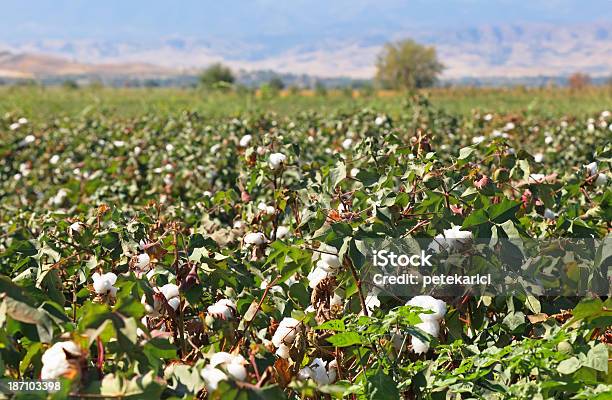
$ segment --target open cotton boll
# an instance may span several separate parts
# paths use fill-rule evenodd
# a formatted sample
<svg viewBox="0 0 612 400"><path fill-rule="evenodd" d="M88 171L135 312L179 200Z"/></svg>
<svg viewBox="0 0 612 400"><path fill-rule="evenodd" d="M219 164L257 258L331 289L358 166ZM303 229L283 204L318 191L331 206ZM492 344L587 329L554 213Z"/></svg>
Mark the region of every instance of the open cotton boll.
<svg viewBox="0 0 612 400"><path fill-rule="evenodd" d="M428 344L421 341L421 340L414 336L412 336L412 350L417 354L421 354L425 353L429 350L429 346Z"/></svg>
<svg viewBox="0 0 612 400"><path fill-rule="evenodd" d="M339 257L335 254L338 251L333 247L329 246L325 245L327 246L322 246L321 251L321 260L325 262L328 265L334 268L338 268L342 265L341 264ZM334 254L330 254L330 253L334 253Z"/></svg>
<svg viewBox="0 0 612 400"><path fill-rule="evenodd" d="M102 275L96 272L92 275L94 291L98 294L109 294L113 297L115 296L117 289L113 286L117 279L117 275L111 272L103 274Z"/></svg>
<svg viewBox="0 0 612 400"><path fill-rule="evenodd" d="M278 226L276 233L276 238L278 239L282 239L290 236L289 234L290 232L288 227L284 226Z"/></svg>
<svg viewBox="0 0 612 400"><path fill-rule="evenodd" d="M271 215L275 214L276 211L274 207L266 205L264 202L260 202L258 205L258 209L262 212L268 215Z"/></svg>
<svg viewBox="0 0 612 400"><path fill-rule="evenodd" d="M17 122L22 125L24 125L28 123L28 119L24 117L20 117Z"/></svg>
<svg viewBox="0 0 612 400"><path fill-rule="evenodd" d="M470 243L472 239L472 233L469 231L463 231L460 226L452 225L450 229L445 229L443 232L448 244L452 250L460 250L464 249L466 245Z"/></svg>
<svg viewBox="0 0 612 400"><path fill-rule="evenodd" d="M298 379L303 380L312 379L319 385L329 385L335 381L337 373L337 362L334 360L328 363L320 358L315 358L310 365L301 369L298 373Z"/></svg>
<svg viewBox="0 0 612 400"><path fill-rule="evenodd" d="M277 170L281 168L285 163L287 158L284 154L280 153L274 153L270 155L269 160L269 165L272 170Z"/></svg>
<svg viewBox="0 0 612 400"><path fill-rule="evenodd" d="M82 352L81 348L75 343L72 341L65 341L56 343L44 352L41 359L43 364L41 371L41 379L56 379L70 374L76 367L68 361L68 355L75 357L81 356Z"/></svg>
<svg viewBox="0 0 612 400"><path fill-rule="evenodd" d="M592 162L584 166L585 170L586 169L588 176L592 176L598 173L598 167L597 162Z"/></svg>
<svg viewBox="0 0 612 400"><path fill-rule="evenodd" d="M242 137L239 142L240 147L247 147L250 143L252 139L252 135L248 134Z"/></svg>
<svg viewBox="0 0 612 400"><path fill-rule="evenodd" d="M219 382L227 380L227 375L222 371L212 366L209 365L202 369L201 374L206 386L208 392L212 392L216 390L218 386Z"/></svg>
<svg viewBox="0 0 612 400"><path fill-rule="evenodd" d="M415 307L419 307L424 309L433 311L433 313L424 313L418 314L422 321L428 321L435 320L439 321L444 318L447 310L447 304L442 300L435 299L434 297L425 295L420 296L416 296L406 303L406 305Z"/></svg>
<svg viewBox="0 0 612 400"><path fill-rule="evenodd" d="M13 123L9 125L9 129L13 131L19 129L21 125L17 122Z"/></svg>
<svg viewBox="0 0 612 400"><path fill-rule="evenodd" d="M69 228L71 232L79 233L79 234L83 232L84 226L79 222L75 222L71 224Z"/></svg>
<svg viewBox="0 0 612 400"><path fill-rule="evenodd" d="M264 234L260 232L253 232L246 234L243 239L245 244L250 245L254 245L259 246L264 244L268 241L267 240Z"/></svg>
<svg viewBox="0 0 612 400"><path fill-rule="evenodd" d="M164 295L164 297L168 300L174 297L178 297L179 295L179 289L177 285L170 283L164 285L160 288L160 292Z"/></svg>
<svg viewBox="0 0 612 400"><path fill-rule="evenodd" d="M150 256L146 253L142 253L137 256L137 263L136 261L135 267L139 269L145 269L150 263Z"/></svg>
<svg viewBox="0 0 612 400"><path fill-rule="evenodd" d="M236 310L236 306L234 302L228 299L221 299L214 304L208 307L207 310L210 315L217 319L227 320L233 317Z"/></svg>
<svg viewBox="0 0 612 400"><path fill-rule="evenodd" d="M349 138L346 138L342 143L342 147L346 150L347 150L351 149L353 142L353 140Z"/></svg>
<svg viewBox="0 0 612 400"><path fill-rule="evenodd" d="M542 163L544 159L544 154L542 153L536 153L534 156L534 161L537 163Z"/></svg>
<svg viewBox="0 0 612 400"><path fill-rule="evenodd" d="M328 270L317 266L308 274L307 278L309 282L309 287L313 289L323 280L332 275L332 273ZM320 259L319 263L323 262ZM322 264L326 265L325 263Z"/></svg>
<svg viewBox="0 0 612 400"><path fill-rule="evenodd" d="M289 346L285 345L286 344L281 344L277 349L275 353L275 354L281 358L285 359L289 359L290 357L290 350Z"/></svg>
<svg viewBox="0 0 612 400"><path fill-rule="evenodd" d="M607 175L603 173L599 173L596 178L594 183L596 187L597 186L605 186L607 183L608 179Z"/></svg>
<svg viewBox="0 0 612 400"><path fill-rule="evenodd" d="M377 116L375 120L375 125L379 126L383 124L385 121L385 117L381 116Z"/></svg>
<svg viewBox="0 0 612 400"><path fill-rule="evenodd" d="M282 358L289 358L289 348L293 343L297 335L300 322L293 318L285 317L279 324L272 338L272 342L274 346L278 348L277 355ZM285 346L286 348L281 348L281 346Z"/></svg>

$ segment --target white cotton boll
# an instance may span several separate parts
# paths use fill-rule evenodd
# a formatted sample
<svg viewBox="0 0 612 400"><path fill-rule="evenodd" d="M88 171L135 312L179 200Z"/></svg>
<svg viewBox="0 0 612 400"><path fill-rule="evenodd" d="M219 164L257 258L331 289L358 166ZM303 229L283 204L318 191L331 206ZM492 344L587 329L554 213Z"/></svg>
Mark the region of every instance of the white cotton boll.
<svg viewBox="0 0 612 400"><path fill-rule="evenodd" d="M250 143L252 139L252 135L248 134L242 137L239 142L240 147L247 147Z"/></svg>
<svg viewBox="0 0 612 400"><path fill-rule="evenodd" d="M73 232L80 234L83 231L84 227L80 222L73 222L69 227L70 231Z"/></svg>
<svg viewBox="0 0 612 400"><path fill-rule="evenodd" d="M493 116L493 115L489 113L487 114L482 118L486 121L488 121L492 120Z"/></svg>
<svg viewBox="0 0 612 400"><path fill-rule="evenodd" d="M566 121L561 121L560 126L563 128L567 128L568 126L568 122Z"/></svg>
<svg viewBox="0 0 612 400"><path fill-rule="evenodd" d="M588 164L583 167L587 170L587 172L588 176L592 176L598 173L598 167L597 162L592 162Z"/></svg>
<svg viewBox="0 0 612 400"><path fill-rule="evenodd" d="M234 362L227 364L225 367L229 375L234 379L239 381L243 381L247 378L247 373L246 369L243 364L235 362Z"/></svg>
<svg viewBox="0 0 612 400"><path fill-rule="evenodd" d="M554 139L550 136L546 136L544 142L545 140L545 143L549 145L553 143Z"/></svg>
<svg viewBox="0 0 612 400"><path fill-rule="evenodd" d="M427 333L432 336L436 337L439 335L440 329L440 324L438 320L433 319L431 320L427 320L423 322L416 325L416 327ZM425 315L429 315L430 316L435 314L423 314Z"/></svg>
<svg viewBox="0 0 612 400"><path fill-rule="evenodd" d="M534 161L537 163L542 163L544 159L544 154L542 153L536 153L534 156Z"/></svg>
<svg viewBox="0 0 612 400"><path fill-rule="evenodd" d="M530 174L528 181L530 183L543 183L545 179L545 175L543 174L537 174L533 173L535 174Z"/></svg>
<svg viewBox="0 0 612 400"><path fill-rule="evenodd" d="M607 118L611 116L611 112L607 110L603 110L601 114L601 118Z"/></svg>
<svg viewBox="0 0 612 400"><path fill-rule="evenodd" d="M278 226L276 234L276 238L278 239L282 239L290 236L290 231L288 227L286 226Z"/></svg>
<svg viewBox="0 0 612 400"><path fill-rule="evenodd" d="M603 173L599 173L596 178L594 183L596 187L597 186L605 186L607 183L608 179L607 175Z"/></svg>
<svg viewBox="0 0 612 400"><path fill-rule="evenodd" d="M35 136L30 134L31 135L27 135L23 140L23 144L29 144L33 143L36 139L36 137Z"/></svg>
<svg viewBox="0 0 612 400"><path fill-rule="evenodd" d="M346 150L352 149L351 148L353 143L352 139L348 138L342 142L342 147Z"/></svg>
<svg viewBox="0 0 612 400"><path fill-rule="evenodd" d="M414 336L411 337L412 343L412 348L415 354L421 354L426 353L429 349L429 344L423 342L418 338Z"/></svg>
<svg viewBox="0 0 612 400"><path fill-rule="evenodd" d="M275 353L277 356L283 359L289 359L290 357L290 349L287 345L283 344L281 344L277 349Z"/></svg>
<svg viewBox="0 0 612 400"><path fill-rule="evenodd" d="M352 168L350 171L350 176L352 177L356 177L356 175L361 171L357 168Z"/></svg>
<svg viewBox="0 0 612 400"><path fill-rule="evenodd" d="M556 218L556 214L551 209L547 208L546 208L544 212L544 218L552 220Z"/></svg>
<svg viewBox="0 0 612 400"><path fill-rule="evenodd" d="M501 137L503 136L502 132L496 129L495 129L491 132L491 136L496 137Z"/></svg>
<svg viewBox="0 0 612 400"><path fill-rule="evenodd" d="M74 356L78 356L82 354L81 348L75 343L71 341L65 341L56 343L44 352L41 359L43 366L41 372L41 379L57 379L68 373L72 368L67 359L67 353Z"/></svg>
<svg viewBox="0 0 612 400"><path fill-rule="evenodd" d="M117 289L112 286L116 283L117 278L116 274L110 272L101 275L97 272L92 275L94 291L98 294L105 294L110 293L112 298L116 293Z"/></svg>
<svg viewBox="0 0 612 400"><path fill-rule="evenodd" d="M135 267L139 269L145 269L150 263L150 256L146 253L142 253L137 256L137 263L136 261Z"/></svg>
<svg viewBox="0 0 612 400"><path fill-rule="evenodd" d="M59 162L60 158L60 156L56 154L51 157L49 161L51 163L49 164L55 165Z"/></svg>
<svg viewBox="0 0 612 400"><path fill-rule="evenodd" d="M233 357L230 353L224 352L217 352L211 356L209 365L214 367L218 366L222 364L229 363L232 361Z"/></svg>
<svg viewBox="0 0 612 400"><path fill-rule="evenodd" d="M227 380L227 375L220 370L212 366L209 365L202 369L201 374L202 378L204 379L207 391L212 392L216 390L218 386L219 382Z"/></svg>
<svg viewBox="0 0 612 400"><path fill-rule="evenodd" d="M307 278L309 282L309 287L313 289L317 287L320 282L330 276L331 276L330 272L329 272L322 268L318 267L317 267L311 271L308 275Z"/></svg>
<svg viewBox="0 0 612 400"><path fill-rule="evenodd" d="M136 156L139 156L142 152L142 148L140 146L136 146L133 151Z"/></svg>
<svg viewBox="0 0 612 400"><path fill-rule="evenodd" d="M168 186L172 185L174 181L173 176L170 174L166 174L163 179L164 184Z"/></svg>
<svg viewBox="0 0 612 400"><path fill-rule="evenodd" d="M441 252L445 249L449 247L447 242L446 239L443 234L437 234L433 239L432 243L428 246L428 250L431 250L436 253L440 253Z"/></svg>
<svg viewBox="0 0 612 400"><path fill-rule="evenodd" d="M434 311L430 314L421 313L419 316L423 322L432 320L439 321L444 318L447 310L447 305L443 300L435 299L434 297L426 295L422 295L420 296L416 296L406 303L406 305L423 308L424 309Z"/></svg>
<svg viewBox="0 0 612 400"><path fill-rule="evenodd" d="M504 126L504 130L509 131L515 129L515 124L513 122L509 122Z"/></svg>
<svg viewBox="0 0 612 400"><path fill-rule="evenodd" d="M236 306L234 302L228 299L222 299L207 308L208 314L212 316L217 319L227 320L233 317L236 310Z"/></svg>
<svg viewBox="0 0 612 400"><path fill-rule="evenodd" d="M293 343L297 334L297 329L300 324L298 320L289 317L285 317L279 324L272 338L272 343L277 347L281 346L281 344L290 345Z"/></svg>
<svg viewBox="0 0 612 400"><path fill-rule="evenodd" d="M116 147L120 148L125 146L125 142L120 140L115 140L114 142L113 140L113 145Z"/></svg>
<svg viewBox="0 0 612 400"><path fill-rule="evenodd" d="M13 179L16 181L17 181L21 180L22 176L22 174L18 173L14 175Z"/></svg>
<svg viewBox="0 0 612 400"><path fill-rule="evenodd" d="M482 143L485 139L485 137L483 136L475 136L474 138L473 136L472 143L474 144L478 144Z"/></svg>
<svg viewBox="0 0 612 400"><path fill-rule="evenodd" d="M383 124L385 121L385 117L381 116L377 116L375 120L375 125L379 126Z"/></svg>
<svg viewBox="0 0 612 400"><path fill-rule="evenodd" d="M13 131L19 129L21 125L17 122L13 123L9 126L9 129Z"/></svg>
<svg viewBox="0 0 612 400"><path fill-rule="evenodd" d="M471 243L472 239L472 233L469 231L462 231L460 226L452 225L450 229L444 229L443 233L450 250L459 251L463 250Z"/></svg>
<svg viewBox="0 0 612 400"><path fill-rule="evenodd" d="M287 158L284 154L280 153L274 153L270 155L269 160L269 165L272 170L277 170L281 168L285 163Z"/></svg>
<svg viewBox="0 0 612 400"><path fill-rule="evenodd" d="M179 289L177 285L170 283L163 285L160 289L160 291L164 296L167 300L179 296Z"/></svg>
<svg viewBox="0 0 612 400"><path fill-rule="evenodd" d="M320 358L315 358L310 365L301 369L298 373L298 379L304 380L311 379L315 381L319 385L328 385L334 382L336 377L337 364L335 360L329 363L329 366L326 361L325 361Z"/></svg>
<svg viewBox="0 0 612 400"><path fill-rule="evenodd" d="M338 252L334 249L336 248L331 248L331 246L326 246L326 248L321 250L326 252L322 252L321 254L321 258L325 263L334 268L338 268L342 265L338 256L333 254L328 254L334 252Z"/></svg>
<svg viewBox="0 0 612 400"><path fill-rule="evenodd" d="M268 241L267 240L264 234L260 232L253 232L246 234L243 239L245 244L250 245L254 245L259 246L264 244Z"/></svg>
<svg viewBox="0 0 612 400"><path fill-rule="evenodd" d="M343 304L343 300L338 294L334 294L334 295L330 300L330 306L342 306Z"/></svg>
<svg viewBox="0 0 612 400"><path fill-rule="evenodd" d="M174 297L167 300L168 304L172 309L176 311L178 308L180 304L180 300L178 297Z"/></svg>
<svg viewBox="0 0 612 400"><path fill-rule="evenodd" d="M166 144L165 148L167 152L172 152L174 149L174 145L173 145L169 143L167 144Z"/></svg>
<svg viewBox="0 0 612 400"><path fill-rule="evenodd" d="M276 211L274 207L266 205L264 202L260 202L258 205L258 209L262 212L267 215L271 215L275 214Z"/></svg>
<svg viewBox="0 0 612 400"><path fill-rule="evenodd" d="M265 155L267 151L265 147L261 146L258 146L256 150L257 154L260 156L261 156Z"/></svg>
<svg viewBox="0 0 612 400"><path fill-rule="evenodd" d="M590 133L593 133L595 130L595 125L593 123L589 123L587 127L587 131Z"/></svg>
<svg viewBox="0 0 612 400"><path fill-rule="evenodd" d="M24 117L20 117L22 118L19 118L17 122L22 125L24 125L28 123L28 120Z"/></svg>

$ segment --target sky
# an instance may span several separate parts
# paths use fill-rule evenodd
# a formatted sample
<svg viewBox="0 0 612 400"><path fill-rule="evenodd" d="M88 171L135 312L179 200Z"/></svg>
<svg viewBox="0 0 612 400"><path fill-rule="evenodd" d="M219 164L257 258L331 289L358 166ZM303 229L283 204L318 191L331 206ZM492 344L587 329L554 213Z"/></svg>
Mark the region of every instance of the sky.
<svg viewBox="0 0 612 400"><path fill-rule="evenodd" d="M198 0L112 0L96 1L74 0L0 0L0 42L16 42L47 39L150 40L171 37L185 37L201 39L264 40L268 37L300 37L306 40L343 39L367 35L386 34L399 30L424 28L431 29L446 29L502 23L537 23L578 24L588 22L612 21L612 0L394 0Z"/></svg>

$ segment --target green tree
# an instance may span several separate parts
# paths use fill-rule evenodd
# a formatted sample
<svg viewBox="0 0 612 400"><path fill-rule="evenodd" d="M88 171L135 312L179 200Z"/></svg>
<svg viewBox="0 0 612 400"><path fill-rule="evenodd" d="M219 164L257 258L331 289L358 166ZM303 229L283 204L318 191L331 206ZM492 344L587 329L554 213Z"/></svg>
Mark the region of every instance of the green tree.
<svg viewBox="0 0 612 400"><path fill-rule="evenodd" d="M235 82L235 77L230 68L219 63L217 63L208 67L201 73L200 77L200 81L201 85L207 88L221 88L228 87Z"/></svg>
<svg viewBox="0 0 612 400"><path fill-rule="evenodd" d="M283 81L279 76L274 76L276 77L271 78L268 84L272 89L278 92L284 89L285 85Z"/></svg>
<svg viewBox="0 0 612 400"><path fill-rule="evenodd" d="M411 39L407 39L392 43L387 43L378 57L376 65L377 67L376 79L384 88L395 89L410 89L428 87L432 86L436 81L438 76L445 67L438 60L435 48L421 45Z"/></svg>

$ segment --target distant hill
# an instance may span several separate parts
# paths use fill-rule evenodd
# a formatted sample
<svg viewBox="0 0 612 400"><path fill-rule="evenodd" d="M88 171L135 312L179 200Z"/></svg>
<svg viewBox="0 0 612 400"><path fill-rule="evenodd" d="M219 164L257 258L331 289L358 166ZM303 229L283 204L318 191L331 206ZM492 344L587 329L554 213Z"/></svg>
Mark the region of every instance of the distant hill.
<svg viewBox="0 0 612 400"><path fill-rule="evenodd" d="M91 39L73 40L48 39L17 43L0 41L0 49L28 56L14 56L14 61L0 63L0 68L13 73L35 73L39 75L64 75L80 72L101 74L170 75L177 73L188 74L213 62L224 62L236 70L256 71L271 70L287 74L368 79L373 76L376 57L385 42L405 37L436 46L442 61L447 67L443 74L444 79L458 80L464 78L563 76L579 71L595 76L612 76L612 25L604 23L591 23L586 25L561 26L550 24L514 24L479 26L444 30L410 29L374 34L370 32L353 38L331 38L323 40L311 40L308 35L291 37L279 36L252 37L241 40L222 38L161 38L152 42L96 40ZM33 58L42 55L54 57L49 59Z"/></svg>

